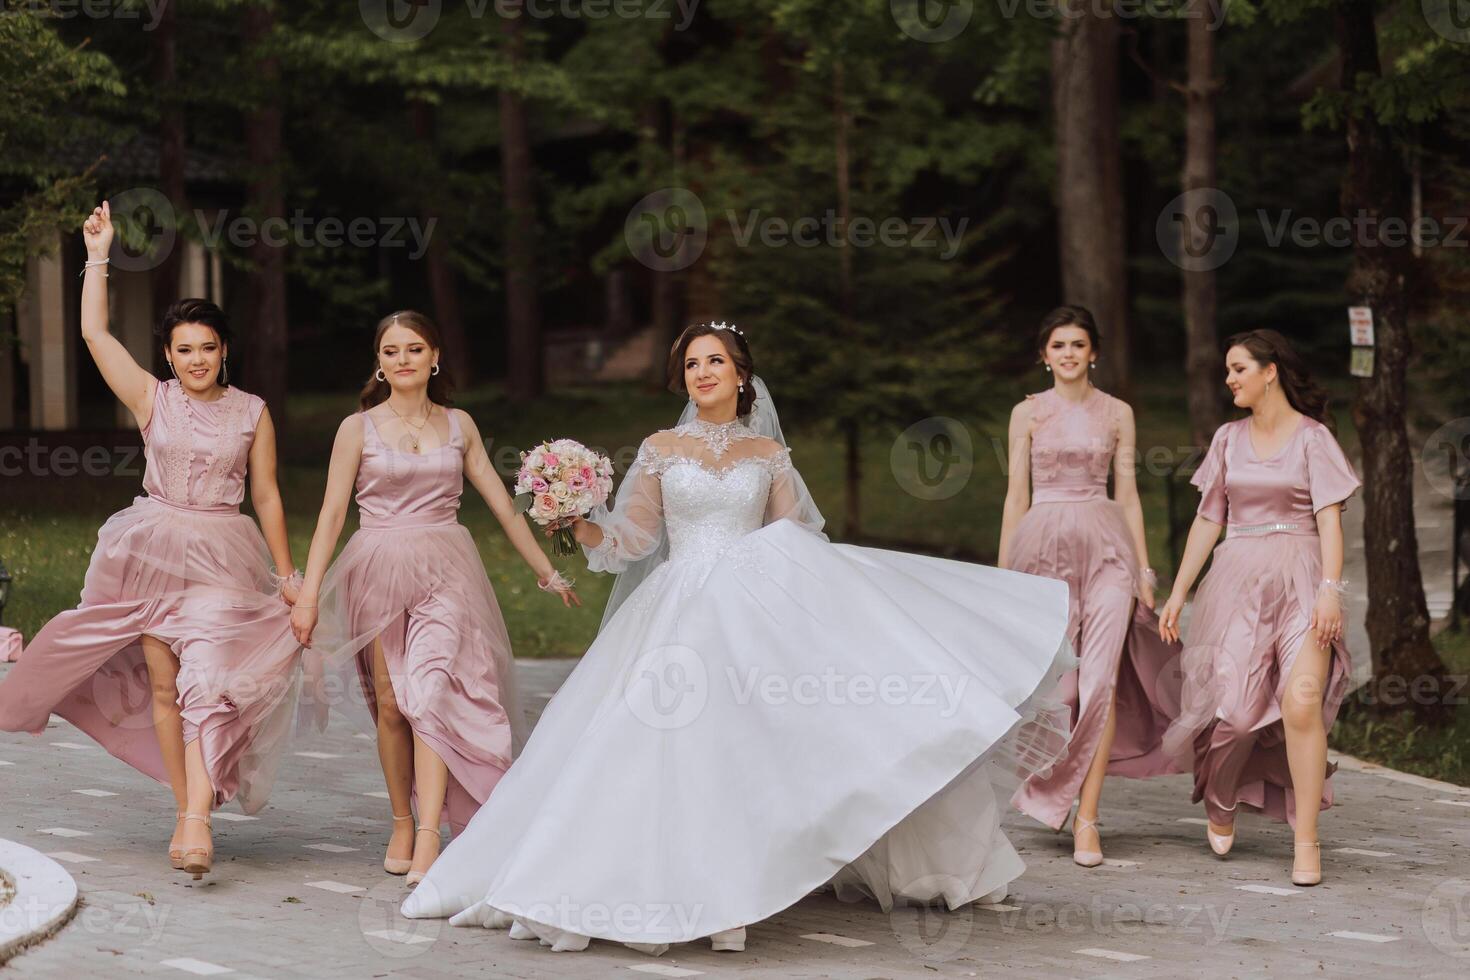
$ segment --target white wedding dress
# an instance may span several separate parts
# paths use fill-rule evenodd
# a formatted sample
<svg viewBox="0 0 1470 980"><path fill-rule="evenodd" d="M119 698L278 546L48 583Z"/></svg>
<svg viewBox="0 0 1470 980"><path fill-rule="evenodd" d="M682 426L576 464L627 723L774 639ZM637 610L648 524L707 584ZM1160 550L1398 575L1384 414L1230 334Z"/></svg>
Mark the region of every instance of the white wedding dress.
<svg viewBox="0 0 1470 980"><path fill-rule="evenodd" d="M587 554L592 570L653 569L645 578L623 575L600 634L547 707L518 760L401 909L410 918L453 916L453 925L514 926L511 934L563 949L581 949L591 937L637 944L648 952L761 921L826 885L841 897L944 902L954 909L1018 878L1024 866L1000 828L1002 805L1019 779L1049 766L1066 742L1066 709L1041 698L1075 662L1064 636L1068 612L1066 583L980 565L830 543L821 532L822 520L783 444L756 434L738 420L721 426L695 419L647 438L617 495L616 508L592 515L605 540Z"/></svg>

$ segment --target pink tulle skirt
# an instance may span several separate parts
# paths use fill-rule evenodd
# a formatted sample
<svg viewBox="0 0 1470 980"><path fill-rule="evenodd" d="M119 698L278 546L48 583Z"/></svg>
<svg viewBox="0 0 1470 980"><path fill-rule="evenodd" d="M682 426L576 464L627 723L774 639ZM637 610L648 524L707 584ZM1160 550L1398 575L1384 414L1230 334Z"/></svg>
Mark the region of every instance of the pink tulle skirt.
<svg viewBox="0 0 1470 980"><path fill-rule="evenodd" d="M1194 801L1204 801L1210 818L1221 824L1231 823L1237 804L1295 824L1295 809L1281 713L1282 698L1299 650L1305 642L1321 576L1320 540L1316 535L1274 534L1230 536L1215 549L1210 570L1197 592L1182 661L1182 689L1179 716L1165 735L1165 751L1195 773ZM1330 729L1347 689L1352 665L1344 643L1334 643L1322 705L1325 726ZM1325 783L1321 808L1332 805L1331 779Z"/></svg>
<svg viewBox="0 0 1470 980"><path fill-rule="evenodd" d="M153 725L151 683L140 640L147 635L167 643L179 660L177 686L186 743L199 739L219 806L238 795L246 812L258 810L266 800L286 741L299 681L299 648L289 628L289 610L272 582L270 553L255 521L232 508L211 511L182 508L142 496L103 525L85 578L80 607L56 615L36 636L0 687L0 729L41 733L53 711L81 729L112 754L161 782L168 782Z"/></svg>
<svg viewBox="0 0 1470 980"><path fill-rule="evenodd" d="M1097 752L1111 703L1116 693L1116 726L1108 766L1109 774L1140 778L1183 771L1162 751L1162 736L1177 709L1177 645L1165 644L1158 635L1156 614L1133 601L1139 565L1121 505L1102 496L1090 499L1035 503L1018 523L1011 545L1010 568L1067 581L1071 600L1068 637L1079 659L1079 667L1064 676L1055 696L1071 709L1071 738L1066 754L1048 773L1032 776L1015 794L1011 802L1024 812L1054 828L1062 825Z"/></svg>
<svg viewBox="0 0 1470 980"><path fill-rule="evenodd" d="M350 711L357 721L378 718L371 664L373 640L380 640L398 708L415 732L445 763L451 776L446 800L449 822L457 829L465 825L493 790L523 743L525 728L515 682L511 645L501 612L470 532L455 523L385 530L361 529L354 534L327 574L320 593L319 626L313 640L313 655L322 657L324 677L343 670L356 675L358 689L335 702L362 700L368 712Z"/></svg>

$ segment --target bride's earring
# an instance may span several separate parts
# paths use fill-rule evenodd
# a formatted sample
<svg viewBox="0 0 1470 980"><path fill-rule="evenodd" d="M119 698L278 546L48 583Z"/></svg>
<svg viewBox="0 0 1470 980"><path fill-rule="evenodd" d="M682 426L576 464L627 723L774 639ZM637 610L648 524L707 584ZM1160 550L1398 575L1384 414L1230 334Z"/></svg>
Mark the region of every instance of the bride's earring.
<svg viewBox="0 0 1470 980"><path fill-rule="evenodd" d="M377 381L382 382L386 382L386 377L383 371L380 366L376 371L374 376Z"/></svg>

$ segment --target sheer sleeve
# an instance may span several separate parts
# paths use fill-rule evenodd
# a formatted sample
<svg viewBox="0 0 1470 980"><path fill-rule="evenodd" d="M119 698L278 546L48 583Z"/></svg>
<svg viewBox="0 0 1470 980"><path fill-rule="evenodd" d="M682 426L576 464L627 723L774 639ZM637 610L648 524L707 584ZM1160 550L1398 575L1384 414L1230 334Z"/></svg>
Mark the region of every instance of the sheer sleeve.
<svg viewBox="0 0 1470 980"><path fill-rule="evenodd" d="M783 445L777 452L766 458L772 472L772 480L764 522L768 525L782 519L791 520L803 529L814 533L826 540L827 536L822 531L825 521L799 473L791 462L789 449Z"/></svg>
<svg viewBox="0 0 1470 980"><path fill-rule="evenodd" d="M587 519L603 531L603 541L595 548L583 548L592 572L624 572L632 562L655 553L664 540L664 522L661 488L662 454L645 438L618 491L611 510L605 505L594 509Z"/></svg>
<svg viewBox="0 0 1470 980"><path fill-rule="evenodd" d="M1197 514L1210 522L1223 526L1227 523L1228 499L1226 488L1226 460L1230 423L1217 428L1205 458L1191 478L1191 483L1202 492Z"/></svg>
<svg viewBox="0 0 1470 980"><path fill-rule="evenodd" d="M1306 461L1309 490L1314 514L1330 504L1344 503L1362 484L1331 431L1324 425L1316 424L1306 435Z"/></svg>

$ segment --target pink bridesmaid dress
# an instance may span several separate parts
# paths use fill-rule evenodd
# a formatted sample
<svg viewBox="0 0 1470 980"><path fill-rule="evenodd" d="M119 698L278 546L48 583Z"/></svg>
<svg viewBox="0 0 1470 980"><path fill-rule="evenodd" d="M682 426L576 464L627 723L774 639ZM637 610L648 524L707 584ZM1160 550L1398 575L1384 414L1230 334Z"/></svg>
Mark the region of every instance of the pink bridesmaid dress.
<svg viewBox="0 0 1470 980"><path fill-rule="evenodd" d="M1225 527L1225 538L1214 550L1209 572L1197 590L1182 661L1183 683L1180 714L1166 734L1165 750L1195 773L1194 802L1204 801L1208 818L1220 826L1232 824L1238 804L1295 825L1295 809L1280 704L1296 655L1305 642L1322 575L1320 543L1314 514L1324 507L1345 501L1362 485L1327 426L1305 415L1286 445L1264 461L1251 445L1247 418L1227 423L1216 432L1207 455L1191 481L1203 492L1198 515ZM1334 642L1323 704L1324 725L1330 729L1347 688L1352 664L1344 642ZM1322 809L1332 805L1331 778L1324 783Z"/></svg>
<svg viewBox="0 0 1470 980"><path fill-rule="evenodd" d="M1056 696L1071 708L1071 738L1065 755L1048 771L1033 775L1016 790L1011 802L1022 811L1053 828L1062 827L1096 754L1110 702L1116 688L1116 724L1107 773L1140 778L1181 771L1162 750L1162 738L1177 706L1177 645L1165 644L1158 636L1156 613L1134 600L1141 567L1121 506L1107 497L1107 480L1116 449L1119 412L1123 403L1096 388L1075 405L1051 388L1032 397L1031 465L1032 504L1015 529L1009 559L1011 569L1066 580L1070 593L1069 638L1080 664L1062 678Z"/></svg>
<svg viewBox="0 0 1470 980"><path fill-rule="evenodd" d="M464 442L456 412L449 409L450 440L446 445L420 453L398 451L385 443L368 413L361 413L364 441L356 482L360 525L325 576L319 598L319 625L313 647L330 662L352 661L374 723L377 715L371 666L372 640L380 639L399 709L414 731L445 763L450 775L446 798L447 819L456 831L465 825L499 782L524 740L525 725L517 693L511 647L503 617L471 534L457 519L463 485Z"/></svg>
<svg viewBox="0 0 1470 980"><path fill-rule="evenodd" d="M103 524L87 571L79 608L58 614L41 629L0 687L0 730L41 733L53 711L82 730L117 757L160 782L168 782L153 725L151 687L140 639L150 635L168 644L180 661L177 682L185 742L200 741L218 806L237 796L248 813L265 803L282 750L288 740L299 676L299 646L290 629L288 607L279 595L267 545L255 521L240 512L249 453L264 402L231 386L213 403L190 398L175 379L156 384L152 411L144 433L146 460L144 495Z"/></svg>

